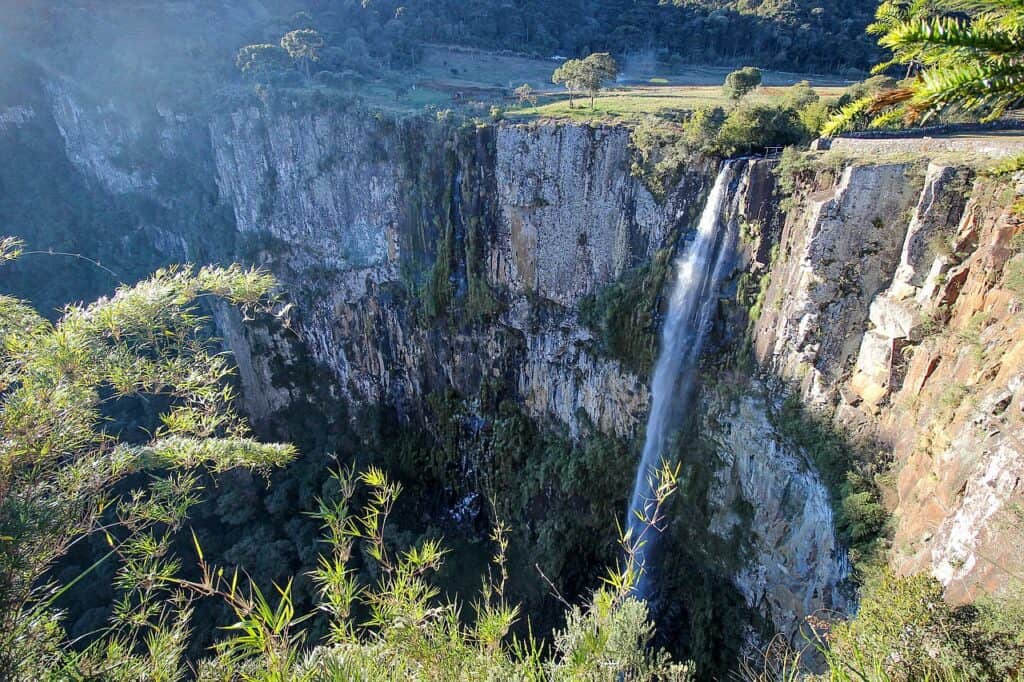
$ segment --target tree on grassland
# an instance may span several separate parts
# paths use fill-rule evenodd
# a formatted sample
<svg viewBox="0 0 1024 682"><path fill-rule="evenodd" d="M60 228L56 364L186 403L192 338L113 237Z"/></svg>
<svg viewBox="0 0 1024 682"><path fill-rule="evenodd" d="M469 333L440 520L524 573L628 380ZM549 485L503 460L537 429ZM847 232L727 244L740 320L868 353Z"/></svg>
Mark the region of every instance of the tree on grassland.
<svg viewBox="0 0 1024 682"><path fill-rule="evenodd" d="M520 104L528 104L531 106L536 106L538 98L533 87L526 83L524 83L515 89L514 92Z"/></svg>
<svg viewBox="0 0 1024 682"><path fill-rule="evenodd" d="M324 41L319 32L313 29L298 29L289 32L281 38L280 45L294 61L307 80L311 77L311 64L319 60L319 50L324 46Z"/></svg>
<svg viewBox="0 0 1024 682"><path fill-rule="evenodd" d="M573 97L575 93L585 92L590 95L592 109L594 106L596 94L600 91L606 82L617 78L619 71L618 64L609 53L594 53L581 60L579 59L568 60L555 70L552 76L552 83L564 85L569 93L569 106L573 108Z"/></svg>
<svg viewBox="0 0 1024 682"><path fill-rule="evenodd" d="M748 66L731 72L727 76L723 86L723 92L730 100L739 100L745 95L759 87L762 82L762 74L760 69Z"/></svg>
<svg viewBox="0 0 1024 682"><path fill-rule="evenodd" d="M271 79L292 67L299 71L308 83L311 78L312 65L320 60L321 50L324 46L324 41L320 33L313 29L297 29L287 33L282 37L277 45L268 43L253 44L242 47L236 55L236 65L244 75L259 80Z"/></svg>

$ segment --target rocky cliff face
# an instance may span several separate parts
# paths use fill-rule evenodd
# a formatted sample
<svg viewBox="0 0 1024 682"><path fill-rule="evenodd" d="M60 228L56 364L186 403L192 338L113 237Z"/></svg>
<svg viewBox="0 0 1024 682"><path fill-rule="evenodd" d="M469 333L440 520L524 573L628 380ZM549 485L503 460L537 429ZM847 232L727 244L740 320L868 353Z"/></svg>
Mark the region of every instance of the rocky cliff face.
<svg viewBox="0 0 1024 682"><path fill-rule="evenodd" d="M1022 473L1023 469L1021 327L1024 322L1024 245L1016 206L1022 191L1019 178L988 178L956 163L929 163L923 158L913 163L850 165L832 182L830 173L820 173L806 183L784 229L763 313L754 328L755 352L765 371L784 380L855 442L865 443L891 462L891 473L878 478L893 516L892 563L904 572L930 571L946 585L951 599L963 601L1004 586L1020 563Z"/></svg>
<svg viewBox="0 0 1024 682"><path fill-rule="evenodd" d="M164 264L174 262L207 262L226 259L233 253L235 235L230 207L222 201L212 180L214 168L208 127L200 116L164 108L124 107L99 97L89 89L62 79L44 78L37 68L13 61L9 76L19 86L6 89L0 108L0 148L8 162L0 173L0 210L6 225L39 250L81 254L100 260L107 270L80 259L31 257L13 266L13 286L32 285L32 292L17 288L49 311L69 301L95 298L121 281L131 281ZM55 270L61 275L55 282L50 275Z"/></svg>
<svg viewBox="0 0 1024 682"><path fill-rule="evenodd" d="M118 229L125 263L147 245L162 261L247 259L267 266L280 278L288 300L272 332L216 310L222 335L237 356L248 410L259 421L292 403L302 387L281 378L278 366L311 362L339 398L353 406L387 405L407 424L427 419L429 397L450 388L473 403L497 385L537 422L581 438L592 430L637 441L647 412L647 379L611 355L581 318L581 306L637 268L668 257L684 243L714 178L715 164L693 165L660 204L630 172L629 132L623 128L564 124L465 126L439 119L396 119L352 109L251 105L205 120L163 110L137 116L96 104L54 81L40 98L0 108L0 140L17 147L27 127L49 125L58 133L64 160L92 191L133 218ZM685 461L704 486L694 493L706 523L696 538L728 548L727 572L748 605L790 634L806 615L822 607L845 607L846 559L834 528L835 501L806 452L775 423L784 399L794 395L858 443L867 442L895 463L896 479L883 500L894 512L893 561L903 570L932 570L959 600L1001 585L1007 566L1020 566L1014 513L1021 501L1024 346L1021 340L1024 252L1013 206L1021 188L947 164L856 162L806 173L788 207L782 208L769 162L747 163L732 191L744 238L731 288L722 298L708 373L696 421L713 454ZM720 358L740 353L749 337L756 368L725 368ZM757 312L736 304L747 281L759 285ZM636 462L622 458L622 491L630 487Z"/></svg>
<svg viewBox="0 0 1024 682"><path fill-rule="evenodd" d="M847 166L836 185L811 193L791 216L782 235L780 246L784 256L774 267L766 299L774 304L764 311L753 336L757 357L782 378L800 381L801 392L811 404L827 404L830 391L858 350L870 302L885 285L896 264L906 225L906 212L917 192L907 165Z"/></svg>
<svg viewBox="0 0 1024 682"><path fill-rule="evenodd" d="M710 497L714 510L710 526L711 533L725 540L739 531L745 559L732 578L749 606L761 612L777 630L797 640L799 628L808 615L825 610L844 612L850 607L846 554L836 537L830 494L805 456L779 433L770 416L775 407L765 386L757 382L747 386L745 395L731 400L714 399L706 409L702 430L713 443L717 457Z"/></svg>
<svg viewBox="0 0 1024 682"><path fill-rule="evenodd" d="M463 394L474 395L490 373L500 371L512 382L532 416L561 421L576 434L581 417L617 435L635 435L648 400L643 380L593 351L591 334L575 321L578 300L650 258L688 213L699 209L705 176L698 168L666 207L657 204L643 185L629 174L628 130L579 126L504 126L466 131L448 125L381 122L365 115L333 112L273 115L254 107L218 120L212 125L219 187L235 208L237 224L245 239L259 240L263 256L299 296L293 327L336 375L341 390L356 402L389 401L412 414L428 392L448 382ZM439 333L396 302L396 297L438 295L437 287L451 289L450 307L479 304L474 295L488 298L487 319Z"/></svg>

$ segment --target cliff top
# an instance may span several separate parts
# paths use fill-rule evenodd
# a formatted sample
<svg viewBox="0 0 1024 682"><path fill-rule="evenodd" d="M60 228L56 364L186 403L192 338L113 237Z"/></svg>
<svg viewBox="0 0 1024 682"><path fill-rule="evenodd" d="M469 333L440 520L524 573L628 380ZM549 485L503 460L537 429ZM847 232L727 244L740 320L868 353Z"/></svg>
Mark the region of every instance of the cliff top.
<svg viewBox="0 0 1024 682"><path fill-rule="evenodd" d="M908 136L906 131L900 131L896 134L888 135L838 137L830 141L828 148L836 152L861 157L870 157L902 155L921 156L932 158L947 158L970 165L989 162L993 159L1004 159L1024 154L1024 129L985 130L970 128L950 128L941 130L923 131L915 136Z"/></svg>

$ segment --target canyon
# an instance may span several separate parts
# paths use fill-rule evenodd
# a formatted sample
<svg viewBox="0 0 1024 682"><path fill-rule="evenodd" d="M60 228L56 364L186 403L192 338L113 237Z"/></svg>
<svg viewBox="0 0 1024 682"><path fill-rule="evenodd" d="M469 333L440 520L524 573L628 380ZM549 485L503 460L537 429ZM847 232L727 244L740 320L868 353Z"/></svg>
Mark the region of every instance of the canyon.
<svg viewBox="0 0 1024 682"><path fill-rule="evenodd" d="M489 516L485 498L508 492L493 483L526 474L502 471L489 436L510 413L573 444L600 438L619 444L608 467L623 501L631 491L651 401L650 381L674 262L691 241L723 161L699 158L686 165L660 202L634 173L630 131L624 126L559 122L461 121L442 112L402 117L328 101L243 97L218 111L198 113L161 106L128 108L95 98L60 79L37 74L34 87L0 106L0 147L15 163L0 174L0 217L31 248L97 255L126 282L168 262L239 262L264 266L278 278L281 300L275 313L250 320L226 308L211 309L218 333L236 360L243 407L258 431L288 435L295 405L355 424L367 410L386 410L398 432L420 430L437 443L453 428L467 443L438 467L449 518L468 526ZM681 464L680 504L659 549L662 576L651 594L664 616L697 588L674 592L672 554L686 552L689 566L703 561L740 599L748 647L757 647L776 631L795 639L807 617L825 610L849 613L857 607L852 580L870 534L896 571L933 573L958 604L1001 589L1022 566L1024 479L1024 242L1019 214L1024 178L983 174L972 159L900 149L898 155L826 152L801 159L741 159L723 192L724 219L738 228L735 264L718 291L690 408L670 446ZM11 270L42 300L70 299L67 292L39 293L48 286L70 288L77 299L108 292L114 282L78 263L47 286L54 263L25 258ZM75 187L77 225L92 225L84 236L65 234L18 198L44 196L52 183ZM810 432L825 435L855 463L839 472L822 462ZM875 501L890 514L868 533L852 526L856 505ZM522 513L531 524L547 512L539 492ZM613 532L625 504L602 521ZM574 562L569 542L560 566ZM598 490L576 491L584 502Z"/></svg>

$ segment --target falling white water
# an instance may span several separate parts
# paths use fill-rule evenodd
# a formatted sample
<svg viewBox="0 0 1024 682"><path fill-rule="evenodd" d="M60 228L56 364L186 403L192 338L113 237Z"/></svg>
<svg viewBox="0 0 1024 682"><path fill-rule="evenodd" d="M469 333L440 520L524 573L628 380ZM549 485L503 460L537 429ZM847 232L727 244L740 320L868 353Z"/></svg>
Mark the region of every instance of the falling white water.
<svg viewBox="0 0 1024 682"><path fill-rule="evenodd" d="M645 442L626 522L632 538L637 539L647 525L638 519L638 514L649 518L653 512L653 476L664 455L664 448L675 421L672 417L685 411L693 381L694 369L716 306L719 283L731 266L736 237L735 220L722 220L733 174L732 162L727 162L720 172L706 203L695 238L675 264L676 276L662 333L660 352L653 376L651 392L651 408L647 424ZM651 527L636 555L636 563L641 573L635 592L639 598L646 598L650 567L646 565L646 559L657 539L658 532Z"/></svg>

